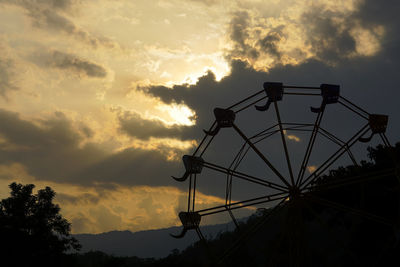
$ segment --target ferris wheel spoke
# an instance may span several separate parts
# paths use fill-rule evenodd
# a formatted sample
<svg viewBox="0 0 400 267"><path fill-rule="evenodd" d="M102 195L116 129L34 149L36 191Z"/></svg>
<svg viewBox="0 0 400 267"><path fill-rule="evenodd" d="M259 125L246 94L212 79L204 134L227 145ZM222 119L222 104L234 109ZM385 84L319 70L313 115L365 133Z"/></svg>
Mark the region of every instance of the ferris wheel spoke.
<svg viewBox="0 0 400 267"><path fill-rule="evenodd" d="M366 117L371 115L371 114L360 107L349 100L342 96L339 96L340 101L337 101L341 104L350 110L357 114L361 117L362 117L368 120L368 117Z"/></svg>
<svg viewBox="0 0 400 267"><path fill-rule="evenodd" d="M351 148L358 140L359 137L366 133L369 129L369 127L368 129L369 124L367 124L363 127L344 144L313 172L301 183L300 182L300 187L304 188L306 187L316 179L321 174L335 162L342 154L346 152L346 150Z"/></svg>
<svg viewBox="0 0 400 267"><path fill-rule="evenodd" d="M242 155L241 153L240 157L235 164L234 168L232 170L236 171L236 170L246 155L250 149L250 147L247 147L244 151L244 153L242 150Z"/></svg>
<svg viewBox="0 0 400 267"><path fill-rule="evenodd" d="M313 124L303 123L294 123L282 122L282 126L286 126L284 128L284 130L294 130L305 127L313 126ZM279 124L278 123L264 130L249 138L251 140L254 138L268 134L272 133L279 132L279 129L271 131L271 130L277 126L279 126Z"/></svg>
<svg viewBox="0 0 400 267"><path fill-rule="evenodd" d="M266 139L279 132L280 132L280 129L276 129L278 130L267 131L265 130L261 133L249 138L251 140L255 139L256 138L260 138L253 141L253 144L256 144ZM313 124L298 124L290 123L293 125L297 125L295 126L291 126L283 127L283 131L300 131L309 132L313 130L309 129L301 129L303 128L311 126L313 126ZM282 127L284 125L291 125L288 123L282 123ZM277 124L272 127L269 128L272 128L279 125Z"/></svg>
<svg viewBox="0 0 400 267"><path fill-rule="evenodd" d="M269 132L267 131L269 131L277 126L278 126L278 124L274 124L273 126L268 127L268 128L263 130L256 134L248 138L251 140L257 137L262 136L267 133Z"/></svg>
<svg viewBox="0 0 400 267"><path fill-rule="evenodd" d="M344 148L355 166L357 166L359 165L350 149L346 144L346 143L326 130L321 127L319 127L319 134L320 134L333 142L339 146L345 145L345 147Z"/></svg>
<svg viewBox="0 0 400 267"><path fill-rule="evenodd" d="M282 175L270 162L258 149L247 137L235 124L232 124L233 127L239 134L249 145L256 153L267 165L278 177L289 189L290 185L287 181Z"/></svg>
<svg viewBox="0 0 400 267"><path fill-rule="evenodd" d="M306 167L310 158L313 146L315 142L318 131L325 109L324 103L320 106L323 108L319 110L317 117L313 126L313 130L309 140L303 160L301 165L300 168L296 182L296 186L297 186L301 183L305 173Z"/></svg>
<svg viewBox="0 0 400 267"><path fill-rule="evenodd" d="M202 152L201 152L199 156L202 157L205 152L211 143L215 136L216 135L211 135L211 138L210 138Z"/></svg>
<svg viewBox="0 0 400 267"><path fill-rule="evenodd" d="M212 163L206 162L204 162L203 165L204 167L220 172L228 175L232 175L234 177L241 179L261 185L277 190L284 192L285 192L289 191L284 187L278 184L271 182L240 172L223 167Z"/></svg>
<svg viewBox="0 0 400 267"><path fill-rule="evenodd" d="M390 142L387 137L385 133L379 133L380 136L384 144L388 147L392 147L392 144L391 146Z"/></svg>
<svg viewBox="0 0 400 267"><path fill-rule="evenodd" d="M239 229L239 224L236 219L232 212L232 210L226 207L227 210L231 218L234 223L236 228Z"/></svg>
<svg viewBox="0 0 400 267"><path fill-rule="evenodd" d="M287 89L301 89L314 90L318 90L322 89L320 87L308 86L292 86L284 85L284 88ZM318 95L320 95L319 93Z"/></svg>
<svg viewBox="0 0 400 267"><path fill-rule="evenodd" d="M345 142L339 138L323 128L323 127L320 126L318 129L319 134L323 135L324 136L333 142L339 145L339 146L343 144L345 144Z"/></svg>
<svg viewBox="0 0 400 267"><path fill-rule="evenodd" d="M350 148L346 148L346 151L350 158L354 166L359 166L359 165L354 155L351 151Z"/></svg>
<svg viewBox="0 0 400 267"><path fill-rule="evenodd" d="M244 208L248 207L267 203L272 202L279 200L283 200L288 198L288 193L283 192L281 193L277 193L251 199L249 199L241 201L233 202L229 204L221 205L209 208L199 210L195 211L201 215L201 216L205 216L219 213L229 211L227 210L232 210Z"/></svg>
<svg viewBox="0 0 400 267"><path fill-rule="evenodd" d="M322 131L318 131L319 134L327 139L332 142L339 146L339 147L343 145L345 143L342 143L337 140L332 136Z"/></svg>
<svg viewBox="0 0 400 267"><path fill-rule="evenodd" d="M241 147L236 155L229 166L228 169L231 169L236 170L236 169L246 154L247 154L248 148L245 150L247 143L245 142ZM244 153L242 152L245 151Z"/></svg>
<svg viewBox="0 0 400 267"><path fill-rule="evenodd" d="M322 184L311 184L307 187L303 189L308 190L312 192L319 192L328 191L337 188L343 187L354 184L361 183L378 179L385 178L391 176L395 174L395 170L396 169L392 168L391 169L387 169L380 171L375 172L364 175L354 176L347 178L343 178L339 180L329 181Z"/></svg>
<svg viewBox="0 0 400 267"><path fill-rule="evenodd" d="M260 90L262 91L259 91L248 97L232 105L225 109L231 109L245 102L258 95L264 92L264 90Z"/></svg>
<svg viewBox="0 0 400 267"><path fill-rule="evenodd" d="M252 106L265 99L266 98L268 97L266 96L264 96L252 102L236 111L235 112L236 114L250 107L251 106Z"/></svg>
<svg viewBox="0 0 400 267"><path fill-rule="evenodd" d="M294 95L309 96L320 96L320 94L314 93L310 93L294 92L285 92L282 94L287 95Z"/></svg>
<svg viewBox="0 0 400 267"><path fill-rule="evenodd" d="M219 262L220 264L224 262L224 260L232 254L237 248L241 246L245 240L246 239L257 231L277 212L284 206L283 204L285 203L285 199L283 199L266 214L256 223L249 229L243 233L220 257Z"/></svg>
<svg viewBox="0 0 400 267"><path fill-rule="evenodd" d="M350 149L359 139L359 137L366 133L369 130L367 129L363 131L360 130L360 134L356 134L351 138L351 142L349 141L345 143L329 158L307 177L300 186L304 185L303 188L314 182L319 176L335 162L346 152L348 152L349 154Z"/></svg>
<svg viewBox="0 0 400 267"><path fill-rule="evenodd" d="M206 140L209 135L207 134L206 133L202 140L199 144L196 149L192 155L193 156L197 155L196 154L200 149L203 144ZM206 146L201 153L201 155L203 154L208 146L211 142L214 136L211 136L210 140ZM211 131L213 128L217 123L216 119L211 126L208 131Z"/></svg>
<svg viewBox="0 0 400 267"><path fill-rule="evenodd" d="M341 101L338 101L338 103L345 107L354 113L367 120L368 120L368 117L367 117L354 109L345 103Z"/></svg>
<svg viewBox="0 0 400 267"><path fill-rule="evenodd" d="M379 223L393 227L395 226L395 223L384 218L368 212L351 207L332 201L328 200L324 198L318 197L313 194L307 194L307 198L308 197L312 200L329 207L346 212L352 213L375 222Z"/></svg>
<svg viewBox="0 0 400 267"><path fill-rule="evenodd" d="M293 187L295 183L294 180L293 173L291 164L288 150L283 129L278 106L277 102L275 100L274 105L276 114L279 126L279 128L281 135L282 143L284 148L285 156L287 163L291 181Z"/></svg>
<svg viewBox="0 0 400 267"><path fill-rule="evenodd" d="M263 133L249 138L251 140L255 139L253 142L254 145L274 135L279 132L280 132L280 128L276 130L268 131ZM287 127L283 128L283 131L291 130L296 131L311 131L308 129L298 129L300 128L309 126L307 125L298 125L300 126L292 127ZM286 123L282 123L283 126ZM277 126L276 124L274 127ZM259 138L257 139L255 138Z"/></svg>

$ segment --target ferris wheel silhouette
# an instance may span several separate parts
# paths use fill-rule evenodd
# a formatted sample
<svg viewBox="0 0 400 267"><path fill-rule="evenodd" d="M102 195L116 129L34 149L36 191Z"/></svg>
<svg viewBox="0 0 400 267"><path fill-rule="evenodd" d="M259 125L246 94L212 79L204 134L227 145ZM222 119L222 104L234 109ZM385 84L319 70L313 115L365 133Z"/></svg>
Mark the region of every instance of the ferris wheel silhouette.
<svg viewBox="0 0 400 267"><path fill-rule="evenodd" d="M385 133L387 128L388 116L380 114L372 114L340 95L340 86L332 84L322 84L318 87L302 86L291 86L278 82L264 82L263 89L249 96L226 108L214 108L215 120L209 129L204 131L205 135L192 154L183 156L185 171L181 177L172 177L179 182L188 182L187 210L178 214L183 226L181 233L171 236L182 239L188 230L195 230L201 240L206 240L200 229L200 222L203 217L221 213L227 213L238 228L238 222L234 215L234 210L267 205L269 209L267 215L264 220L273 215L275 211L289 205L295 206L306 196L314 201L333 207L347 209L362 216L378 219L375 215L353 209L319 197L313 193L319 190L328 190L332 188L343 187L370 179L376 179L393 174L396 170L384 171L371 175L364 175L326 182L322 187L317 185L322 176L337 162L345 157L354 165L359 165L352 151L353 146L358 143L369 143L373 137L378 136L386 147L392 147ZM218 173L226 176L226 184L224 190L224 204L196 209L196 199L197 183L202 177L203 169L208 169L210 173ZM310 107L310 111L314 118L312 122L305 123L301 122L285 121L281 113L278 102L283 102L285 96L296 97L300 96L313 98L322 97L319 107ZM352 129L352 134L344 141L338 135L322 126L324 115L332 104L340 105L343 110L354 115L362 126L358 128ZM242 143L237 152L225 157L232 159L227 167L206 158L205 153L213 143L218 142L217 137L221 131L228 131L232 134L240 137ZM263 129L255 131L252 123L248 122L245 131L235 122L244 110L275 113L275 120ZM301 158L297 160L298 168L294 168L293 156L288 146L288 137L290 132L308 133L307 144ZM234 184L235 180L265 188L268 194L234 201ZM332 153L321 158L319 164L310 169L310 159L317 143L317 138L323 138L336 146L336 150ZM281 164L278 168L271 160L275 155L271 155L271 151L262 148L258 145L273 137L280 136L281 152L284 157L284 172ZM249 162L245 160L250 150L266 167L269 171L269 177L240 170L240 166ZM235 244L224 254L225 258L234 250ZM252 132L250 136L247 132Z"/></svg>

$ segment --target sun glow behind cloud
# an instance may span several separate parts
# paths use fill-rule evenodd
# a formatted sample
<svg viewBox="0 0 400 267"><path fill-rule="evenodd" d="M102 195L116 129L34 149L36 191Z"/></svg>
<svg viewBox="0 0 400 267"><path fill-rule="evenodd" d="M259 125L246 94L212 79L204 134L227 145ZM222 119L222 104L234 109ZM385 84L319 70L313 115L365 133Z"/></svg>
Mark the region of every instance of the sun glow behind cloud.
<svg viewBox="0 0 400 267"><path fill-rule="evenodd" d="M191 73L189 74L182 80L177 82L171 81L167 82L166 85L168 86L172 86L176 84L187 84L192 85L197 83L199 78L207 74L207 72L211 71L215 76L215 81L219 81L224 77L228 75L230 71L228 62L224 60L220 60L213 66L204 66L201 71L195 71L197 70L190 71L186 70L182 72L187 72Z"/></svg>
<svg viewBox="0 0 400 267"><path fill-rule="evenodd" d="M157 108L164 112L167 112L169 116L170 116L172 120L170 121L165 122L169 124L174 124L185 125L190 126L195 124L195 112L188 107L184 105L173 104L171 105L163 105Z"/></svg>

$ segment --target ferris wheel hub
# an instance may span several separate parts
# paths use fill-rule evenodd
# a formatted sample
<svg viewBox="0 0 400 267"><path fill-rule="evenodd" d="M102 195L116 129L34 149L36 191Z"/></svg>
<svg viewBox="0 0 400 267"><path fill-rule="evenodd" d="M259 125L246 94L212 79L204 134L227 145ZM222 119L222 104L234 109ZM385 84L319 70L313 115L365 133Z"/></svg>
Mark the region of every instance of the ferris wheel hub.
<svg viewBox="0 0 400 267"><path fill-rule="evenodd" d="M302 192L301 189L297 186L291 186L289 189L289 199L291 200L296 199L300 197Z"/></svg>

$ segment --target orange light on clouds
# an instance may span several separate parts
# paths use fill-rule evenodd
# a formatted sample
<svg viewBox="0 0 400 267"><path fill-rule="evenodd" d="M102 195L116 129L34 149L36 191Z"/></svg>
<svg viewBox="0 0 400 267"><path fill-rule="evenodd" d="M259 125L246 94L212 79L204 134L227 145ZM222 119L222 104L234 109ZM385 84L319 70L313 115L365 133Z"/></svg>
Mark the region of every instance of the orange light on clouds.
<svg viewBox="0 0 400 267"><path fill-rule="evenodd" d="M296 142L300 142L302 140L300 138L294 135L286 135L289 140L292 140Z"/></svg>
<svg viewBox="0 0 400 267"><path fill-rule="evenodd" d="M307 171L310 173L314 172L317 168L317 166L313 165L309 165L311 166L307 166Z"/></svg>
<svg viewBox="0 0 400 267"><path fill-rule="evenodd" d="M179 104L174 104L168 105L162 104L157 108L160 110L167 113L170 116L170 120L165 123L172 124L185 125L190 126L195 124L195 112L185 105Z"/></svg>

